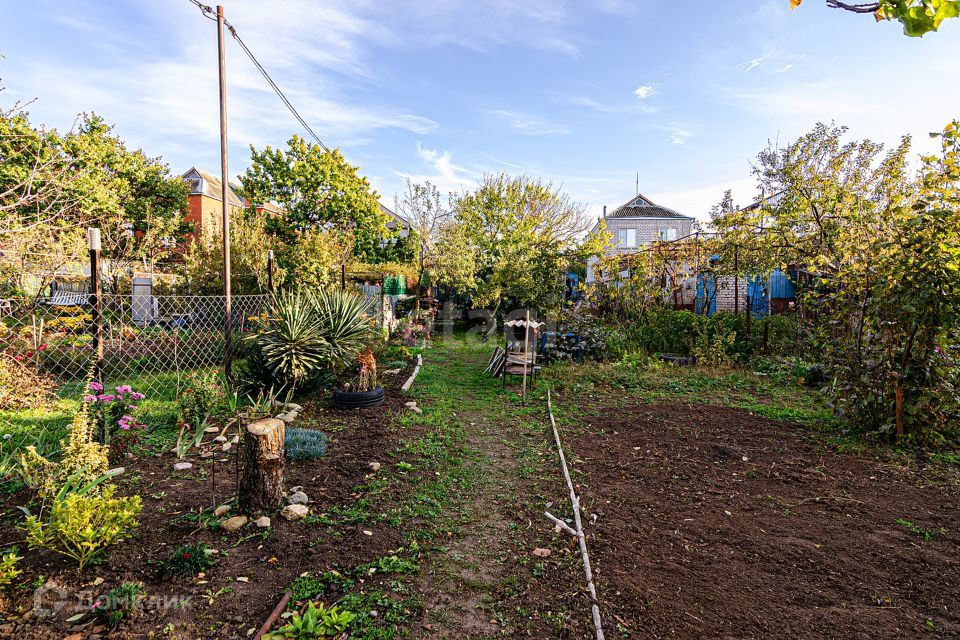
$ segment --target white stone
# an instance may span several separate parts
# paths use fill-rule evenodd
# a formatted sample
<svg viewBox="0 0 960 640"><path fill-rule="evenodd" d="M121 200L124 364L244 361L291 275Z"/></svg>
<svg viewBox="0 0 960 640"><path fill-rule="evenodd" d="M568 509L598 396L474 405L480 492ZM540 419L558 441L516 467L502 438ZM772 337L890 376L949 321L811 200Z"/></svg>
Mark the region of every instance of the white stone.
<svg viewBox="0 0 960 640"><path fill-rule="evenodd" d="M302 410L302 406L298 404L294 403L287 403L285 406L286 409L289 410L297 411L298 412Z"/></svg>
<svg viewBox="0 0 960 640"><path fill-rule="evenodd" d="M247 524L248 520L247 516L234 516L222 523L221 527L228 532L233 532L240 529Z"/></svg>
<svg viewBox="0 0 960 640"><path fill-rule="evenodd" d="M283 414L279 419L282 420L285 424L289 424L293 422L296 416L294 413Z"/></svg>
<svg viewBox="0 0 960 640"><path fill-rule="evenodd" d="M420 407L416 406L412 407L411 406L411 411L412 411L418 414L422 414L424 412L423 411Z"/></svg>
<svg viewBox="0 0 960 640"><path fill-rule="evenodd" d="M271 525L271 519L267 516L262 516L255 521L256 526L259 528L269 528Z"/></svg>
<svg viewBox="0 0 960 640"><path fill-rule="evenodd" d="M214 426L209 426L211 427L207 427L204 429L204 433L218 433L220 429L218 427Z"/></svg>
<svg viewBox="0 0 960 640"><path fill-rule="evenodd" d="M233 444L238 444L239 442L239 436L237 435L232 438L230 442Z"/></svg>
<svg viewBox="0 0 960 640"><path fill-rule="evenodd" d="M224 442L221 446L221 451L226 452L230 450L232 446L230 442Z"/></svg>
<svg viewBox="0 0 960 640"><path fill-rule="evenodd" d="M214 442L221 443L227 442L227 438L224 436L220 435L213 439Z"/></svg>
<svg viewBox="0 0 960 640"><path fill-rule="evenodd" d="M290 504L283 508L281 515L289 521L296 521L305 517L309 512L309 507L303 504Z"/></svg>
<svg viewBox="0 0 960 640"><path fill-rule="evenodd" d="M214 512L214 517L221 517L227 513L231 510L231 506L225 504L217 507Z"/></svg>
<svg viewBox="0 0 960 640"><path fill-rule="evenodd" d="M377 462L370 462L369 465L370 469L374 472L375 472L379 471L381 467L381 463Z"/></svg>
<svg viewBox="0 0 960 640"><path fill-rule="evenodd" d="M549 557L552 553L551 549L541 548L536 548L532 551L534 556L544 558Z"/></svg>
<svg viewBox="0 0 960 640"><path fill-rule="evenodd" d="M191 469L193 465L189 462L180 462L174 464L173 467L175 470L180 471Z"/></svg>

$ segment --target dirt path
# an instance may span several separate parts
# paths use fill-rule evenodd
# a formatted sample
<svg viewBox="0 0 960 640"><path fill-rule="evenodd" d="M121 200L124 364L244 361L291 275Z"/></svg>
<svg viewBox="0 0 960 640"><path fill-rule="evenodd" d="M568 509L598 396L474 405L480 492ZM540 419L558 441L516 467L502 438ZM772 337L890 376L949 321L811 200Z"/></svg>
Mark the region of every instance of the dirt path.
<svg viewBox="0 0 960 640"><path fill-rule="evenodd" d="M446 547L446 552L437 554L432 565L423 572L421 590L425 594L423 618L419 632L420 637L450 638L489 637L499 635L506 631L496 620L492 596L507 573L509 528L512 516L507 510L514 504L517 491L514 472L516 463L510 441L509 427L480 414L459 415L464 422L467 446L475 453L473 475L478 478L465 505L458 514L459 532Z"/></svg>

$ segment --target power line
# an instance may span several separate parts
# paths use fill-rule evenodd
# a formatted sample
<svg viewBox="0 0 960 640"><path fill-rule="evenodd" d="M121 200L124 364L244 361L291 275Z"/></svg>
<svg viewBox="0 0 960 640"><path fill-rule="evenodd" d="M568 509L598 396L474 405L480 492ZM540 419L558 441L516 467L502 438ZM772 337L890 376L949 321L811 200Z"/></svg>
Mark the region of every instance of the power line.
<svg viewBox="0 0 960 640"><path fill-rule="evenodd" d="M325 151L329 151L329 149L300 114L245 43L240 37L233 25L224 18L224 23L234 38L248 57L294 117L310 135ZM208 5L203 4L197 0L188 0L200 9L203 16L211 20L217 20L215 11Z"/></svg>

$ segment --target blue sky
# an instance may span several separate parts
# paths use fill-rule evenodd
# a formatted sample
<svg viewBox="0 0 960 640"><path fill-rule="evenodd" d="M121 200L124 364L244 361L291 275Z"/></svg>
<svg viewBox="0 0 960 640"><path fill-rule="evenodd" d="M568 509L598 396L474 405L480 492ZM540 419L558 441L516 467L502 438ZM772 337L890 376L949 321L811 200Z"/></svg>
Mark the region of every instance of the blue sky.
<svg viewBox="0 0 960 640"><path fill-rule="evenodd" d="M901 134L913 134L918 152L934 148L927 135L960 114L960 20L920 39L903 37L898 25L828 9L821 0L807 0L801 9L791 12L788 0L658 0L571 2L560 0L283 1L223 0L227 17L326 144L339 147L369 177L389 207L407 177L435 182L444 192L471 188L485 172L527 173L555 181L596 215L604 204L614 207L633 196L638 171L641 191L659 203L702 218L728 187L744 205L754 194L749 163L769 140L791 140L821 120L850 125L851 135L895 143ZM5 87L0 104L37 98L29 108L35 122L67 129L81 110L99 112L129 142L163 158L179 173L196 164L215 172L219 165L215 27L188 0L114 1L0 1L0 76ZM248 145L282 145L291 133L304 134L232 40L227 43L231 173L241 173L249 159Z"/></svg>

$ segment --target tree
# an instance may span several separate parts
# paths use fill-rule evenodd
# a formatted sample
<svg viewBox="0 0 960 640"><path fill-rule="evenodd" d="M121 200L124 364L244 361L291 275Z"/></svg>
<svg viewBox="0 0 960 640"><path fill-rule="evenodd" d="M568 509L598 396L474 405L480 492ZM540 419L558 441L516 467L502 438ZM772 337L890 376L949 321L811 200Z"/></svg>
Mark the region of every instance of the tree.
<svg viewBox="0 0 960 640"><path fill-rule="evenodd" d="M234 216L230 224L231 276L232 292L237 295L266 293L268 286L268 245L265 241L267 224L264 214L246 213ZM222 229L217 225L210 233L197 235L193 240L184 259L184 269L189 291L194 294L223 295L223 260ZM281 266L274 274L275 282L282 282L286 272Z"/></svg>
<svg viewBox="0 0 960 640"><path fill-rule="evenodd" d="M389 217L379 204L377 197L366 178L358 174L358 168L347 163L338 149L326 150L295 135L288 141L286 150L267 148L260 152L251 145L251 166L241 179L244 195L253 203L275 202L285 213L269 220L269 230L288 242L298 233L312 229L333 227L342 231L351 231L356 238L355 251L359 256L370 257L375 255L381 241L391 235L386 226Z"/></svg>
<svg viewBox="0 0 960 640"><path fill-rule="evenodd" d="M83 114L78 127L63 137L63 148L82 178L74 184L84 195L77 200L81 218L100 227L104 256L109 259L108 275L115 289L120 278L139 260L148 268L162 255L171 253L192 229L184 220L189 188L179 177L171 175L169 166L158 158L150 158L140 149L130 150L102 118L94 114Z"/></svg>
<svg viewBox="0 0 960 640"><path fill-rule="evenodd" d="M422 287L424 278L436 269L438 262L438 243L441 224L451 213L441 205L439 189L428 181L422 185L413 183L407 178L405 193L402 200L398 199L396 203L397 212L404 216L411 224L411 237L417 246L415 257L417 268L416 284L418 288ZM420 296L418 295L415 304L414 316L419 317L420 303Z"/></svg>
<svg viewBox="0 0 960 640"><path fill-rule="evenodd" d="M354 238L352 232L344 232L334 229L311 229L301 232L297 232L295 237L280 254L280 262L294 281L289 283L310 290L327 288L339 285L341 269L347 265L353 253L354 247Z"/></svg>
<svg viewBox="0 0 960 640"><path fill-rule="evenodd" d="M130 151L99 116L84 114L67 134L32 127L27 114L16 106L0 113L0 231L4 235L5 267L16 290L25 291L25 275L38 273L43 276L38 290L43 290L52 274L65 265L82 260L87 226L100 226L108 273L114 285L135 259L151 264L164 253L172 250L188 229L182 220L189 189L177 178L169 176L169 168L159 160L146 157L142 150Z"/></svg>
<svg viewBox="0 0 960 640"><path fill-rule="evenodd" d="M886 20L897 20L902 23L905 36L920 37L931 31L937 31L943 20L960 16L960 0L880 0L876 2L860 3L853 3L840 0L826 0L827 6L859 14L873 14L877 21ZM790 0L791 8L795 9L801 5L804 0Z"/></svg>
<svg viewBox="0 0 960 640"><path fill-rule="evenodd" d="M455 284L467 291L475 305L492 307L494 317L507 300L519 305L547 309L559 307L564 271L569 265L583 263L588 256L601 253L607 238L598 233L582 238L589 228L582 205L573 201L549 183L523 176L517 177L500 174L486 176L475 192L455 197L452 203L454 219L442 228L438 280L443 283Z"/></svg>
<svg viewBox="0 0 960 640"><path fill-rule="evenodd" d="M883 146L868 140L844 142L845 128L822 125L782 149L771 148L760 154L755 172L766 199L756 206L740 210L726 208L714 216L714 224L721 233L720 251L730 252L731 246L748 247L755 256L752 268L799 266L814 278L801 292L801 303L806 309L812 337L811 354L819 354L827 366L836 407L849 426L863 432L891 433L900 423L918 438L933 440L956 430L958 371L948 363L955 354L960 321L960 143L955 122L941 133L943 148L941 156L924 158L919 177L908 171L909 137L884 155ZM898 412L898 394L902 399L902 412Z"/></svg>

